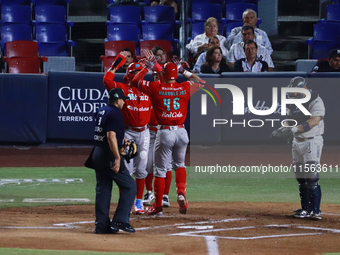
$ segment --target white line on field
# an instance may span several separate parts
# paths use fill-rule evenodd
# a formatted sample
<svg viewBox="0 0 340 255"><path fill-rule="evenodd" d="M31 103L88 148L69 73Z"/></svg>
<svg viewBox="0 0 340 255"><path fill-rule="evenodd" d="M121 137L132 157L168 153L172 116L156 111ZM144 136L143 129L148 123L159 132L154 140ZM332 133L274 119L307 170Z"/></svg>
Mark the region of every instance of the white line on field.
<svg viewBox="0 0 340 255"><path fill-rule="evenodd" d="M207 246L208 251L208 255L219 255L219 252L217 240L215 236L206 236L205 238Z"/></svg>
<svg viewBox="0 0 340 255"><path fill-rule="evenodd" d="M298 233L300 234L295 234L277 235L261 236L245 237L241 237L217 236L211 236L197 235L193 234L187 235L185 236L196 237L211 237L235 240L250 240L268 238L274 238L285 237L298 236L315 235L319 235L323 233Z"/></svg>
<svg viewBox="0 0 340 255"><path fill-rule="evenodd" d="M49 202L53 203L68 202L90 202L90 199L86 198L26 198L21 202L28 203L45 203Z"/></svg>
<svg viewBox="0 0 340 255"><path fill-rule="evenodd" d="M148 227L136 228L136 230L145 230L161 228L168 227L173 227L182 226L191 225L206 224L219 223L230 222L237 221L246 220L246 218L236 218L234 219L225 219L221 220L205 221L198 222L182 223L175 224L169 225L156 226L152 227Z"/></svg>
<svg viewBox="0 0 340 255"><path fill-rule="evenodd" d="M340 233L340 229L323 228L314 227L302 226L301 226L297 226L297 228L306 229L314 230L325 231L335 233Z"/></svg>
<svg viewBox="0 0 340 255"><path fill-rule="evenodd" d="M5 203L10 202L14 202L14 199L0 199L0 202L4 202Z"/></svg>

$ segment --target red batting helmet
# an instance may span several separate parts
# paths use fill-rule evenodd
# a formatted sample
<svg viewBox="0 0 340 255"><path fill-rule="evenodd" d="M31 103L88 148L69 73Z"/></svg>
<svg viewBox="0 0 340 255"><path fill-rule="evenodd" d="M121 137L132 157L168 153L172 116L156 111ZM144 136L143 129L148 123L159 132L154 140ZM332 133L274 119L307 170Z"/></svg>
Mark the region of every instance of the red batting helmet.
<svg viewBox="0 0 340 255"><path fill-rule="evenodd" d="M178 72L176 64L172 63L173 62L169 62L165 64L163 68L163 78L167 80L176 80L178 77Z"/></svg>
<svg viewBox="0 0 340 255"><path fill-rule="evenodd" d="M127 74L127 77L129 81L132 81L133 77L134 79L135 74L132 74L133 72L142 70L142 68L143 68L141 64L137 63L133 63L135 62L132 63L128 66L126 74Z"/></svg>

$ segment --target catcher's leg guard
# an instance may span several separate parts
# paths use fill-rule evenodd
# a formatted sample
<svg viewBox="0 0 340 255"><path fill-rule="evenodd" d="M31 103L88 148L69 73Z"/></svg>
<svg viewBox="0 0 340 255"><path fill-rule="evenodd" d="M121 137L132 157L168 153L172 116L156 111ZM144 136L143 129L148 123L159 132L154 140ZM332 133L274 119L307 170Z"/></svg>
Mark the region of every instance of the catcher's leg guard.
<svg viewBox="0 0 340 255"><path fill-rule="evenodd" d="M296 171L295 174L296 178L298 182L299 192L300 199L302 210L309 212L311 211L310 206L310 200L309 200L307 184L306 180L304 177L302 163L295 163L294 166Z"/></svg>
<svg viewBox="0 0 340 255"><path fill-rule="evenodd" d="M310 171L306 173L306 178L308 193L309 200L311 204L311 210L316 214L320 213L321 193L321 188L318 182L319 180L319 176L318 169L317 164L318 166L318 162L313 162L311 161L306 163L307 166L311 166L309 168Z"/></svg>

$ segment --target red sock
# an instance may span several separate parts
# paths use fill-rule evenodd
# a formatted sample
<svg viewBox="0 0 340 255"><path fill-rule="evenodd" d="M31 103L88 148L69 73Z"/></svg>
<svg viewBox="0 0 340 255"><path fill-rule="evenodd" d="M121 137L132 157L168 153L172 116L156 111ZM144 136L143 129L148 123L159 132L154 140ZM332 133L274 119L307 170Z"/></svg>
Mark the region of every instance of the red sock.
<svg viewBox="0 0 340 255"><path fill-rule="evenodd" d="M149 173L145 179L145 183L146 189L147 191L151 191L154 189L152 189L153 173L150 174Z"/></svg>
<svg viewBox="0 0 340 255"><path fill-rule="evenodd" d="M155 203L156 208L157 207L161 207L162 205L162 200L164 192L165 184L165 178L157 177L155 177L154 184Z"/></svg>
<svg viewBox="0 0 340 255"><path fill-rule="evenodd" d="M135 179L137 190L136 199L142 199L143 197L144 187L145 183L145 179Z"/></svg>
<svg viewBox="0 0 340 255"><path fill-rule="evenodd" d="M182 193L185 195L186 185L186 172L185 168L179 168L175 170L175 177L177 192L177 194Z"/></svg>
<svg viewBox="0 0 340 255"><path fill-rule="evenodd" d="M164 194L167 195L169 194L170 186L171 186L172 176L172 171L167 171L165 181L165 187Z"/></svg>

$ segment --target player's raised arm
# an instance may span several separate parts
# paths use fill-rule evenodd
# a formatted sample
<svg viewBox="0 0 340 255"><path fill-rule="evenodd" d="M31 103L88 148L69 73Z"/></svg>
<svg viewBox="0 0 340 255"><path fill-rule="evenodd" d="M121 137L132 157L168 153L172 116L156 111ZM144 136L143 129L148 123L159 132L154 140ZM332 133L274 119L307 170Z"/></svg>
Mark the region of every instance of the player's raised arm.
<svg viewBox="0 0 340 255"><path fill-rule="evenodd" d="M182 74L184 76L190 80L197 79L195 80L200 80L200 78L199 76L188 71L184 69L184 66L188 65L187 62L183 61L181 63L178 59L174 58L173 57L172 61L175 65L176 64L178 71L178 73Z"/></svg>
<svg viewBox="0 0 340 255"><path fill-rule="evenodd" d="M123 66L126 61L126 57L128 53L125 51L123 51L119 53L112 65L104 75L103 79L103 83L107 90L110 91L111 89L116 87L115 80L114 82L115 72L122 66Z"/></svg>
<svg viewBox="0 0 340 255"><path fill-rule="evenodd" d="M144 53L146 57L147 61L145 61L145 64L143 69L138 73L135 76L129 85L139 88L139 86L142 82L145 76L150 70L154 70L157 72L161 72L162 68L157 62L157 61L153 53L149 50L145 50Z"/></svg>

